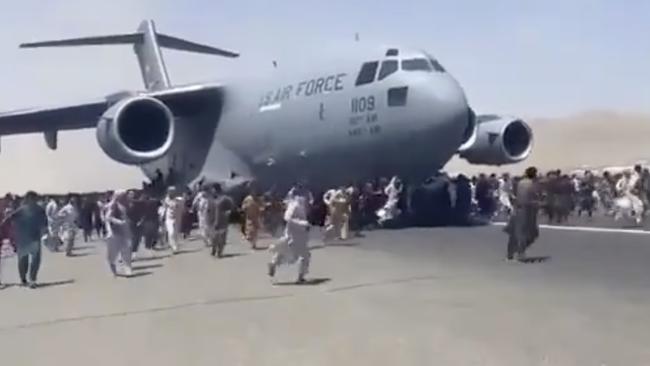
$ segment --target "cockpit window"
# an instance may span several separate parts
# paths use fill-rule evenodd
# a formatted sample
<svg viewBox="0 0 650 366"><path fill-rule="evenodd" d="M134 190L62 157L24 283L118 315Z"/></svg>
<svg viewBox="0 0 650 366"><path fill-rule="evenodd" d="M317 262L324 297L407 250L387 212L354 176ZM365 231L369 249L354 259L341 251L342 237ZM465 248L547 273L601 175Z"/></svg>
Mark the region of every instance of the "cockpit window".
<svg viewBox="0 0 650 366"><path fill-rule="evenodd" d="M386 51L386 56L398 56L399 54L399 53L398 49L391 48Z"/></svg>
<svg viewBox="0 0 650 366"><path fill-rule="evenodd" d="M432 67L428 60L424 58L417 58L413 59L406 59L402 61L402 70L407 71L425 71L432 72Z"/></svg>
<svg viewBox="0 0 650 366"><path fill-rule="evenodd" d="M382 80L386 78L388 76L396 72L399 68L398 61L394 60L388 60L382 62L381 67L379 73L378 80Z"/></svg>
<svg viewBox="0 0 650 366"><path fill-rule="evenodd" d="M435 71L440 72L446 72L446 71L442 65L436 60L432 58L430 58L431 63Z"/></svg>
<svg viewBox="0 0 650 366"><path fill-rule="evenodd" d="M372 62L367 62L363 64L357 77L355 85L358 86L367 84L372 83L375 79L379 63L377 60Z"/></svg>
<svg viewBox="0 0 650 366"><path fill-rule="evenodd" d="M432 65L434 70L437 72L445 73L446 71L444 67L433 57L430 54L426 53L425 53Z"/></svg>

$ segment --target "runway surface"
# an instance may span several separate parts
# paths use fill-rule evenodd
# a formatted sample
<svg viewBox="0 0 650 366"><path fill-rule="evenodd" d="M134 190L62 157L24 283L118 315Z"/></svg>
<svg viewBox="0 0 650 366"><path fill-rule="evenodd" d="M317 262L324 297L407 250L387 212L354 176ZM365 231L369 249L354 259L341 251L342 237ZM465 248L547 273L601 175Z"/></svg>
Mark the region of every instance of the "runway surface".
<svg viewBox="0 0 650 366"><path fill-rule="evenodd" d="M499 227L412 229L368 232L365 237L326 247L313 243L312 286L292 286L296 268L282 268L278 274L280 284L273 287L264 273L268 252L250 252L233 229L227 252L235 256L221 260L212 259L198 241L186 242L182 254L170 258L166 252L147 254L135 264L136 278L114 278L108 274L102 243L80 244L74 259L46 252L40 279L47 287L31 290L15 286L0 292L0 354L4 363L11 365L65 364L70 365L391 365L649 365L650 355L650 236L619 233L591 233L545 229L529 255L545 258L542 263L512 264L504 262L505 236ZM2 261L5 282L16 282L15 259Z"/></svg>

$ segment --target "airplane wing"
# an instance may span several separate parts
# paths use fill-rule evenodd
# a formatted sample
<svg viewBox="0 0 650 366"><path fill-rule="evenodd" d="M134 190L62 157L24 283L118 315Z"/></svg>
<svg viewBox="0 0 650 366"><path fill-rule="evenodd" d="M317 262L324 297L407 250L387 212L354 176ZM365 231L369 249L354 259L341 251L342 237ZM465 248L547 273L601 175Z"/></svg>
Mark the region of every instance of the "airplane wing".
<svg viewBox="0 0 650 366"><path fill-rule="evenodd" d="M171 109L175 116L189 116L200 113L215 103L215 97L219 95L223 86L219 84L194 84L196 85L181 86L153 92L124 92L78 104L56 107L36 108L0 113L0 135L7 135L37 133L41 132L48 133L64 130L72 130L90 128L94 128L102 115L112 104L124 98L136 96L148 96L161 100Z"/></svg>
<svg viewBox="0 0 650 366"><path fill-rule="evenodd" d="M95 126L103 112L107 109L109 104L106 100L98 100L80 104L61 107L47 108L38 108L0 113L0 135L24 134L29 133L90 128Z"/></svg>

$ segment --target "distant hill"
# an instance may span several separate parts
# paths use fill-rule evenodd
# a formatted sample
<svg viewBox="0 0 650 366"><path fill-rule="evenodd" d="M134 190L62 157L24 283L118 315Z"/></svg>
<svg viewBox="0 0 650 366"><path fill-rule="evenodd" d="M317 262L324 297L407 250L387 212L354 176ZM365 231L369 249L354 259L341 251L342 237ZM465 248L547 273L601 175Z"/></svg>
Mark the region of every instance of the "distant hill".
<svg viewBox="0 0 650 366"><path fill-rule="evenodd" d="M534 132L534 147L531 155L525 162L500 168L470 165L461 159L455 158L444 168L449 171L473 173L478 172L499 172L508 171L519 174L528 166L535 166L543 171L558 168L566 170L587 166L594 168L609 166L631 165L639 161L650 161L650 115L619 113L607 111L592 111L577 115L561 118L540 118L527 120Z"/></svg>

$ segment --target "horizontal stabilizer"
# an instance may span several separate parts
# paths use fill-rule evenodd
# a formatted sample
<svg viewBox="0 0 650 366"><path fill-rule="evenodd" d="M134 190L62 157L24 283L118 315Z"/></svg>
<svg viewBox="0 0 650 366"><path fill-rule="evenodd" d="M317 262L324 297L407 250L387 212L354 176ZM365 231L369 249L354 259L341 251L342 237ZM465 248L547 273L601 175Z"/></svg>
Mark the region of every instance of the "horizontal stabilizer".
<svg viewBox="0 0 650 366"><path fill-rule="evenodd" d="M111 35L107 36L87 37L71 39L46 41L29 43L23 43L18 47L22 48L59 47L68 46L79 46L102 45L136 44L143 41L143 33L131 33L133 34Z"/></svg>
<svg viewBox="0 0 650 366"><path fill-rule="evenodd" d="M195 53L215 55L234 58L239 56L239 54L234 52L217 48L207 45L196 43L182 39L162 34L158 34L157 37L159 46L165 48L186 51Z"/></svg>
<svg viewBox="0 0 650 366"><path fill-rule="evenodd" d="M113 45L132 45L136 54L145 86L150 91L167 89L172 86L165 65L161 49L165 48L197 53L233 58L238 57L238 53L210 46L163 34L157 32L153 20L144 20L140 25L135 33L65 39L34 42L21 44L19 48L62 47Z"/></svg>
<svg viewBox="0 0 650 366"><path fill-rule="evenodd" d="M143 43L145 39L143 33L139 32L137 33L102 36L77 38L71 39L45 41L20 44L20 48L60 47L71 46L117 45L130 44L138 45ZM226 57L239 57L238 53L206 45L193 42L179 38L157 33L156 36L159 47L191 52L195 53L215 55Z"/></svg>

